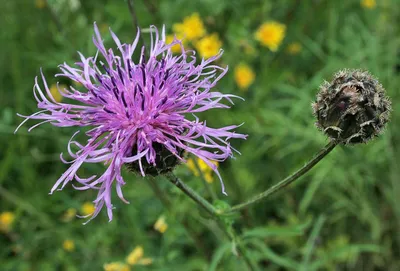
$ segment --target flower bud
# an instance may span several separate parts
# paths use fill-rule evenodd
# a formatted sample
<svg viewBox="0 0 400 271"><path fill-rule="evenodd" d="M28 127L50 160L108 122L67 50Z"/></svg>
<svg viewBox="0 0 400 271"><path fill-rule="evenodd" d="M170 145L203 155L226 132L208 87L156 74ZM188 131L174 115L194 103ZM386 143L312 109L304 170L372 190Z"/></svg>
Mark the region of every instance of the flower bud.
<svg viewBox="0 0 400 271"><path fill-rule="evenodd" d="M316 126L333 140L337 140L344 144L348 144L365 143L381 133L386 123L388 122L391 109L391 103L389 99L385 94L385 91L381 84L367 72L358 70L344 70L337 73L331 82L324 82L321 86L316 100L312 105L314 113L317 119Z"/></svg>

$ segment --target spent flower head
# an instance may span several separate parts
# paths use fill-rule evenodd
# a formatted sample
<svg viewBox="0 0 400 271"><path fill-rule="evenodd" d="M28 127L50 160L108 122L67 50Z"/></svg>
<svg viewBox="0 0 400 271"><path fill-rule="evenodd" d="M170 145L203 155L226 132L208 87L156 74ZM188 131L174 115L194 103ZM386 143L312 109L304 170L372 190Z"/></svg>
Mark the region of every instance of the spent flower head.
<svg viewBox="0 0 400 271"><path fill-rule="evenodd" d="M108 218L112 220L111 192L114 186L120 199L127 203L123 196L122 189L125 181L121 174L122 167L126 165L143 176L147 174L154 175L171 171L179 162L184 161L184 153L191 153L201 159L214 170L221 180L223 194L224 188L217 168L211 161L223 161L233 154L228 139L235 138L243 139L247 136L233 132L235 125L219 128L210 128L194 114L217 108L230 108L223 101L232 102L231 98L236 96L212 90L228 70L212 63L222 56L222 50L216 55L197 62L193 51L185 50L180 40L175 39L169 44L165 44L165 30L161 36L155 27L151 27L151 44L148 57L145 56L145 47L141 48L140 61L134 62L132 58L139 40L139 31L132 44L123 44L110 29L111 35L121 55L116 55L112 49L106 49L98 28L95 23L93 41L98 50L96 56L86 58L80 53L80 61L74 67L65 63L60 65L61 73L56 75L67 78L79 84L87 90L81 91L73 87L60 89L63 98L62 102L55 101L42 72L43 88L35 78L34 93L40 111L29 116L21 116L26 118L17 129L30 118L43 121L31 127L29 131L43 123L48 123L60 127L77 127L77 131L70 139L67 150L73 161L67 161L61 153L61 161L70 166L56 182L50 193L60 190L75 179L74 187L79 190L96 189L98 193L91 219L98 215L103 206L107 207ZM86 163L101 163L106 165L106 169L102 174L85 177L77 173L78 169ZM79 143L75 138L82 126L91 128L85 133L87 140ZM171 47L179 45L182 52L178 55L173 55Z"/></svg>
<svg viewBox="0 0 400 271"><path fill-rule="evenodd" d="M377 136L382 132L389 119L391 108L391 103L389 99L386 95L384 89L380 83L366 71L356 70L344 70L337 73L331 82L326 82L322 84L316 100L313 104L314 115L317 119L316 126L333 140L337 140L341 143L348 144L364 143Z"/></svg>

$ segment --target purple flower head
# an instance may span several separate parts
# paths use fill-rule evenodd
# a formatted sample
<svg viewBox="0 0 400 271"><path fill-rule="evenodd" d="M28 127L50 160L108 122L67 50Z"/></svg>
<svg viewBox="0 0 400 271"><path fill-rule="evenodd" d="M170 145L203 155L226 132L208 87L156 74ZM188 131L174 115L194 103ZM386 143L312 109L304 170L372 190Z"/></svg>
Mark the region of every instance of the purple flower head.
<svg viewBox="0 0 400 271"><path fill-rule="evenodd" d="M222 51L217 55L197 63L193 51L185 51L181 41L176 39L170 44L165 44L165 34L163 29L161 39L156 28L151 26L151 46L148 59L145 55L145 47L141 48L141 56L137 64L131 59L139 40L139 31L132 44L122 44L116 35L110 30L113 39L117 46L120 55L115 55L112 49L105 48L97 26L93 24L95 33L93 41L104 60L100 61L98 53L93 57L86 58L80 53L80 60L74 68L65 63L60 66L61 73L56 75L66 77L82 85L87 91L82 92L71 86L69 89L58 89L62 97L75 101L71 103L57 102L52 96L42 72L43 89L39 85L36 77L33 91L39 107L42 110L29 116L20 116L26 118L17 129L29 119L44 120L31 127L29 131L43 123L49 122L55 126L64 127L91 127L86 133L87 141L81 144L74 139L79 130L73 135L68 144L68 153L73 159L69 162L60 155L61 162L71 165L56 182L50 192L63 189L70 181L75 180L74 188L79 190L96 189L98 193L91 219L98 215L104 204L107 209L109 220L112 220L112 211L111 194L113 183L120 199L128 204L124 198L121 189L125 182L121 174L121 169L124 164L129 165L144 176L149 173L149 166L155 168L160 161L160 154L167 154L177 161L184 161L183 152L191 153L201 159L212 168L221 180L222 192L225 193L223 183L216 167L210 160L223 161L232 155L232 149L227 141L231 138L246 138L245 135L234 133L235 126L219 128L210 128L193 114L215 108L230 108L221 101L226 100L232 104L231 98L236 96L210 91L228 70L212 63L222 55ZM108 166L102 175L85 178L78 176L77 171L85 163L103 163ZM181 55L172 55L171 47L177 44L181 46ZM192 119L185 118L192 115Z"/></svg>

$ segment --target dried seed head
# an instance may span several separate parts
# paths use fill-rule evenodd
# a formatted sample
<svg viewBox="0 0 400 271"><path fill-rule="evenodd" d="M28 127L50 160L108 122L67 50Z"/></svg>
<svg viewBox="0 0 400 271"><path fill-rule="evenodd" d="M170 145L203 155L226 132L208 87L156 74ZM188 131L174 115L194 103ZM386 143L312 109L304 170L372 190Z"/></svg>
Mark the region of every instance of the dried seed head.
<svg viewBox="0 0 400 271"><path fill-rule="evenodd" d="M170 172L178 165L180 164L181 160L176 156L184 157L184 150L180 148L177 150L180 152L175 155L172 153L162 144L156 142L152 144L155 151L155 164L148 163L146 159L142 159L141 161L143 172L147 175L156 176ZM139 161L133 161L135 162L125 164L127 169L135 173L141 174L141 170L140 168ZM133 155L137 154L137 150L138 149L134 148L132 154Z"/></svg>
<svg viewBox="0 0 400 271"><path fill-rule="evenodd" d="M388 121L391 109L391 104L389 98L385 95L385 91L378 81L367 72L356 70L344 70L337 73L331 82L324 82L321 86L316 101L312 105L314 113L317 119L316 126L332 139L337 140L345 144L365 143L374 137L379 135Z"/></svg>

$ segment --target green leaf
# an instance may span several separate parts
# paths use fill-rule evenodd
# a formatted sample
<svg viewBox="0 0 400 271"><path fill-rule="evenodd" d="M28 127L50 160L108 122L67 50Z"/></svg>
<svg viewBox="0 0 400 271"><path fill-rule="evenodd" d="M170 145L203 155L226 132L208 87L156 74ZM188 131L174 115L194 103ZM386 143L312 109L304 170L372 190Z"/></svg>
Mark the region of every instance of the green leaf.
<svg viewBox="0 0 400 271"><path fill-rule="evenodd" d="M324 215L321 215L317 220L312 230L309 238L305 247L305 254L302 261L300 270L304 270L305 271L309 270L309 266L308 265L312 254L314 250L315 244L318 236L326 219Z"/></svg>
<svg viewBox="0 0 400 271"><path fill-rule="evenodd" d="M253 239L243 242L254 246L261 252L262 256L263 259L268 260L275 264L286 268L290 270L297 270L299 263L289 258L279 255L269 248L263 241L256 239Z"/></svg>
<svg viewBox="0 0 400 271"><path fill-rule="evenodd" d="M300 236L302 236L307 228L308 228L311 222L311 218L304 223L299 225L289 226L270 226L260 227L248 230L245 231L242 236L244 239L249 238L256 238L277 237Z"/></svg>
<svg viewBox="0 0 400 271"><path fill-rule="evenodd" d="M218 265L221 261L224 255L231 247L231 243L225 243L218 248L213 255L208 271L215 271Z"/></svg>

